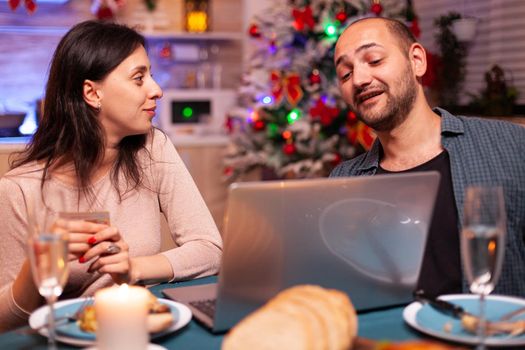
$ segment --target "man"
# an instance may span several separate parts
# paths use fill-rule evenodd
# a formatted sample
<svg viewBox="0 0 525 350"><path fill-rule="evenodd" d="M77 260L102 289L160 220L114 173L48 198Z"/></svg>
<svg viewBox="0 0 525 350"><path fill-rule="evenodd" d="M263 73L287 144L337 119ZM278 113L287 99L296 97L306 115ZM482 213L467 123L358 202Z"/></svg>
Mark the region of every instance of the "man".
<svg viewBox="0 0 525 350"><path fill-rule="evenodd" d="M343 98L355 112L359 119L376 131L377 138L370 151L339 165L329 176L356 176L403 172L437 170L442 175L418 286L427 292L435 295L469 291L461 269L459 234L461 228L463 201L465 188L470 185L500 185L504 187L507 216L507 238L503 269L494 293L525 296L525 128L508 123L455 116L440 108L431 109L425 97L421 81L427 67L425 50L416 40L403 23L394 20L381 18L367 18L355 22L348 27L339 38L335 50L335 61L337 74Z"/></svg>

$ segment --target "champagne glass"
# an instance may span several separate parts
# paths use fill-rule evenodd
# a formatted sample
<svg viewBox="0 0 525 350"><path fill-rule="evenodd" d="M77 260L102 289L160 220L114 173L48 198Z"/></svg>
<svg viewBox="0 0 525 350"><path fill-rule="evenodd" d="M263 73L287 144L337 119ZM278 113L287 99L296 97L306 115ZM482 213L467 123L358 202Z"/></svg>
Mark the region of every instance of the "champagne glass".
<svg viewBox="0 0 525 350"><path fill-rule="evenodd" d="M504 254L506 227L506 217L502 187L486 187L476 186L466 188L464 207L463 227L461 235L461 255L467 279L470 285L470 291L479 295L479 311L478 332L479 344L477 349L485 349L486 326L485 313L485 298L494 288L498 280Z"/></svg>
<svg viewBox="0 0 525 350"><path fill-rule="evenodd" d="M29 258L31 266L32 274L40 295L46 299L49 308L48 317L48 349L56 349L55 332L54 303L61 294L68 278L68 265L67 261L68 247L68 243L65 235L51 232L44 232L31 235L28 241Z"/></svg>

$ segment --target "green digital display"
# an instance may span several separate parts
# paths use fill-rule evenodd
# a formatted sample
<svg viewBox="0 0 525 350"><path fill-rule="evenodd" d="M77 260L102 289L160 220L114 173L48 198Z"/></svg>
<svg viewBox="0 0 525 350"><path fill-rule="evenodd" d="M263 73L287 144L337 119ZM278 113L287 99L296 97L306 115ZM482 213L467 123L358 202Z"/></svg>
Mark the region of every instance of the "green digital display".
<svg viewBox="0 0 525 350"><path fill-rule="evenodd" d="M189 119L193 116L193 109L190 107L184 107L182 111L182 114L184 118Z"/></svg>
<svg viewBox="0 0 525 350"><path fill-rule="evenodd" d="M199 123L203 119L210 116L211 110L211 100L178 100L171 102L171 119L172 123L176 124L195 123Z"/></svg>

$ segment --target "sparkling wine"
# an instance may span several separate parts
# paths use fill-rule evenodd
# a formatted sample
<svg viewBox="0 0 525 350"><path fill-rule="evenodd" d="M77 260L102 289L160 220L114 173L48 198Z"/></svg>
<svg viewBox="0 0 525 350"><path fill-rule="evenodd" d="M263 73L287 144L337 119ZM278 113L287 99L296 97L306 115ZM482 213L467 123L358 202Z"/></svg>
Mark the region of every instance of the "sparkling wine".
<svg viewBox="0 0 525 350"><path fill-rule="evenodd" d="M67 251L67 242L63 239L61 235L53 234L41 234L36 237L32 238L30 242L30 249L32 249L30 256L31 263L33 267L33 275L35 283L41 295L46 298L55 298L62 294L63 288L66 283L68 276Z"/></svg>
<svg viewBox="0 0 525 350"><path fill-rule="evenodd" d="M504 236L500 228L486 225L467 226L463 230L463 236L462 253L464 257L463 261L467 279L470 283L470 288L473 293L487 295L493 290L498 279L501 266L501 255L504 254L503 240Z"/></svg>

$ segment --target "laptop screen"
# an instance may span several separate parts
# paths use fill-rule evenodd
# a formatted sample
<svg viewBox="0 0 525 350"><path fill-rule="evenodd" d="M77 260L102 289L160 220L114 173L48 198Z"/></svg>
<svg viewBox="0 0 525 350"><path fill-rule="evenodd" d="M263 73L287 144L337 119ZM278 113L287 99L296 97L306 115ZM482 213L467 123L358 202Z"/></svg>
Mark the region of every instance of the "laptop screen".
<svg viewBox="0 0 525 350"><path fill-rule="evenodd" d="M230 323L250 305L255 309L281 290L297 284L315 284L344 291L349 295L358 311L410 302L418 278L439 181L438 172L423 172L360 177L258 182L233 184L230 189L225 225L223 258L219 280L217 314L231 314L225 322Z"/></svg>

